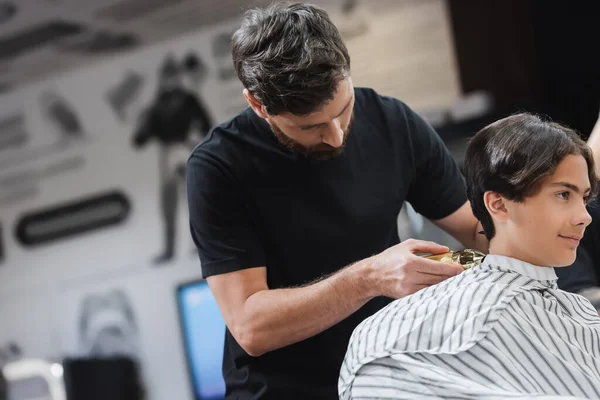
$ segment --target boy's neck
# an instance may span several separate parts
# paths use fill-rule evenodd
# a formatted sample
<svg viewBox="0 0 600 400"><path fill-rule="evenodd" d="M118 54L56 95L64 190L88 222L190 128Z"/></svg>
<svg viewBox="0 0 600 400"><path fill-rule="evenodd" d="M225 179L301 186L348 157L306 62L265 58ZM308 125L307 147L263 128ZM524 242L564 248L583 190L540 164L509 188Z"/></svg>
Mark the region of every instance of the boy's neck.
<svg viewBox="0 0 600 400"><path fill-rule="evenodd" d="M511 248L506 242L500 243L495 237L490 243L489 251L488 255L497 255L511 258L528 263L529 264L540 267L547 267L537 259L529 254L523 254L523 252L518 249Z"/></svg>

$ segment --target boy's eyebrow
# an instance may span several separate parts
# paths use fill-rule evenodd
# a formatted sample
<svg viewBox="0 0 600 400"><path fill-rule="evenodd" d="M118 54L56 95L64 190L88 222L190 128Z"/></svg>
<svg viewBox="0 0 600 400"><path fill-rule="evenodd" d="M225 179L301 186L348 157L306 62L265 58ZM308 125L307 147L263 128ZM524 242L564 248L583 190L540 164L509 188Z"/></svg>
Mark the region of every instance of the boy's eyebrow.
<svg viewBox="0 0 600 400"><path fill-rule="evenodd" d="M555 182L550 185L555 186L562 186L570 189L577 193L579 193L581 192L579 188L575 185L567 182L561 182L563 181L559 182ZM586 193L587 193L591 191L591 188L589 187L583 192Z"/></svg>

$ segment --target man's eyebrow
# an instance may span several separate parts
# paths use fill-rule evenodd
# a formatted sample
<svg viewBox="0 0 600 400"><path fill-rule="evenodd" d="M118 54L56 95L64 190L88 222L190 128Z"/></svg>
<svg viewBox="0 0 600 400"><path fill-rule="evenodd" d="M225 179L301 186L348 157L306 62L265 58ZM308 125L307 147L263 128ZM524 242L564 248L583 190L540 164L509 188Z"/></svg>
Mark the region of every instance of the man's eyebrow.
<svg viewBox="0 0 600 400"><path fill-rule="evenodd" d="M555 186L560 186L568 188L572 190L577 193L579 193L582 191L576 185L566 182L561 181L559 182L555 182L550 185ZM591 191L591 188L588 187L584 192L585 193L587 193Z"/></svg>
<svg viewBox="0 0 600 400"><path fill-rule="evenodd" d="M337 118L339 117L347 110L351 103L354 97L354 94L342 110L335 118ZM324 125L324 123L318 123L320 124L304 125L299 125L299 128L302 129L311 129L311 128L319 126Z"/></svg>

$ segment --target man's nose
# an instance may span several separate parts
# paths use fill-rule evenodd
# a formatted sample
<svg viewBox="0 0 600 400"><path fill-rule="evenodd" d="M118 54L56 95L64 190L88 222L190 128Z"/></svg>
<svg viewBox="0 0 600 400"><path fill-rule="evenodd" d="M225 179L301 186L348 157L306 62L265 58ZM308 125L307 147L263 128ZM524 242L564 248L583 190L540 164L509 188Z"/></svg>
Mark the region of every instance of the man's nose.
<svg viewBox="0 0 600 400"><path fill-rule="evenodd" d="M338 118L336 118L328 125L328 129L327 133L323 137L323 142L335 148L341 147L343 143L344 133L342 127L341 129L341 124Z"/></svg>

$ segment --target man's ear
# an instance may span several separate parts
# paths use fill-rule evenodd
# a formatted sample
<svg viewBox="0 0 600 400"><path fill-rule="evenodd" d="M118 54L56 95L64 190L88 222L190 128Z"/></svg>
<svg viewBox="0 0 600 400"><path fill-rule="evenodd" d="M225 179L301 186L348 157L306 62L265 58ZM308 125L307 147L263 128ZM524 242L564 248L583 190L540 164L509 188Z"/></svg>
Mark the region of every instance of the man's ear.
<svg viewBox="0 0 600 400"><path fill-rule="evenodd" d="M484 203L486 208L490 214L493 220L501 223L506 222L509 218L509 214L508 210L506 206L506 199L499 194L495 192L491 191L484 192Z"/></svg>
<svg viewBox="0 0 600 400"><path fill-rule="evenodd" d="M248 89L244 88L243 90L243 94L250 107L251 107L258 116L264 119L268 119L268 115L265 108L260 102L258 99L256 99L252 93L250 93Z"/></svg>

